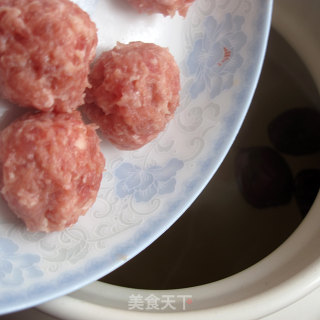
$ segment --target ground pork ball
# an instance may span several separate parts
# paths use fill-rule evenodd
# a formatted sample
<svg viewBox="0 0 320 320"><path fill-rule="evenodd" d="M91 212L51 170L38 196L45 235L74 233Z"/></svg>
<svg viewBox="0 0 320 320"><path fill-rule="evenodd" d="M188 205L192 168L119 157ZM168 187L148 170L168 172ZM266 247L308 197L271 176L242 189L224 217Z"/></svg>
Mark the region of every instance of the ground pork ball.
<svg viewBox="0 0 320 320"><path fill-rule="evenodd" d="M61 230L75 223L80 215L85 214L95 201L101 180L105 162L104 158L99 148L99 140L96 134L94 125L84 125L78 110L73 113L44 113L28 114L12 123L0 133L1 193L14 213L23 220L30 231L43 231L48 232Z"/></svg>
<svg viewBox="0 0 320 320"><path fill-rule="evenodd" d="M84 91L88 84L89 63L94 58L97 42L97 34L96 27L87 14L75 4L68 0L0 0L0 94L5 98L21 106L34 107L40 110L47 111L71 112L83 103Z"/></svg>
<svg viewBox="0 0 320 320"><path fill-rule="evenodd" d="M150 14L157 13L161 13L165 16L169 16L173 17L177 11L178 11L181 16L185 17L189 8L195 0L156 0L152 1L148 0L128 0L128 2L140 12Z"/></svg>
<svg viewBox="0 0 320 320"><path fill-rule="evenodd" d="M179 68L169 50L150 43L133 42L126 45L118 43L114 49L103 53L97 60L89 77L92 87L87 90L86 103L84 110L89 119L98 124L105 137L120 149L131 150L139 148L156 137L165 127L168 122L172 118L179 103L180 79Z"/></svg>

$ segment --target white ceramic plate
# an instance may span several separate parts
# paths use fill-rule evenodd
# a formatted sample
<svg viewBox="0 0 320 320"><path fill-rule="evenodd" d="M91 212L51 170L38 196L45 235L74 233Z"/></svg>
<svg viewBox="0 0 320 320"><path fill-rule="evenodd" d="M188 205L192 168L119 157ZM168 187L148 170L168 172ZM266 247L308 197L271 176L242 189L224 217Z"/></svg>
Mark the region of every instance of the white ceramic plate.
<svg viewBox="0 0 320 320"><path fill-rule="evenodd" d="M0 232L0 314L18 310L38 304L73 291L101 277L115 269L145 248L175 222L194 200L216 171L229 149L239 129L247 111L257 83L263 61L270 25L272 0L197 0L190 10L186 19L177 16L172 19L157 15L148 16L138 14L123 0L75 0L83 9L87 10L97 25L99 34L98 54L102 51L113 47L117 41L125 43L136 40L155 43L169 48L180 66L182 87L181 102L174 119L157 139L138 151L127 152L118 150L105 141L102 146L106 159L106 169L98 198L93 208L70 229L50 234L28 232L22 223L14 217L5 204L1 201ZM17 115L7 103L1 101L0 112L2 124L9 121Z"/></svg>

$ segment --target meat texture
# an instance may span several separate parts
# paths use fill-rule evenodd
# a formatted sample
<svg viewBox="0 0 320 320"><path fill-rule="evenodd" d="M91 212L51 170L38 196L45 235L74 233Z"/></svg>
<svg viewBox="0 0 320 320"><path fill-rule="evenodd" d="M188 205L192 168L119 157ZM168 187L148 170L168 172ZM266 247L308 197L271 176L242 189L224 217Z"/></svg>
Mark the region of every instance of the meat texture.
<svg viewBox="0 0 320 320"><path fill-rule="evenodd" d="M97 32L95 24L91 21L87 13L71 1L67 0L0 0L0 94L5 98L21 106L32 107L45 111L71 112L83 103L84 92L88 84L89 63L94 59L97 42Z"/></svg>
<svg viewBox="0 0 320 320"><path fill-rule="evenodd" d="M72 113L45 113L27 114L12 123L0 133L1 193L12 210L23 220L30 231L43 231L48 232L62 230L76 222L92 205L95 201L102 177L105 161L99 147L99 139L96 133L94 125L85 125L82 120L79 111Z"/></svg>
<svg viewBox="0 0 320 320"><path fill-rule="evenodd" d="M89 79L92 87L87 90L86 103L84 110L89 119L98 124L105 137L120 149L133 150L141 147L156 137L159 133L165 129L166 125L173 117L176 109L179 104L180 80L180 72L174 58L167 49L151 43L133 42L127 44L118 43L116 47L110 51L105 52L98 58L90 74Z"/></svg>
<svg viewBox="0 0 320 320"><path fill-rule="evenodd" d="M148 0L128 0L128 2L140 12L150 14L157 13L161 13L165 16L169 16L173 17L177 11L181 16L185 17L189 8L195 0L156 0L152 1Z"/></svg>

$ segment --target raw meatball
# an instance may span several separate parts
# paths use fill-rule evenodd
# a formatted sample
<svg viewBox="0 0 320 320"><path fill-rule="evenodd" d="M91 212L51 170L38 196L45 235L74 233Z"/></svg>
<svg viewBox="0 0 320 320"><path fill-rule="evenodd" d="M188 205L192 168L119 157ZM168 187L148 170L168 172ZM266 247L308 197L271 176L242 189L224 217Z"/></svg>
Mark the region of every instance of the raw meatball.
<svg viewBox="0 0 320 320"><path fill-rule="evenodd" d="M43 231L48 232L61 230L75 223L80 215L85 214L95 201L100 184L105 163L104 158L99 148L99 140L96 134L94 125L87 125L83 124L79 111L72 113L44 113L28 114L12 123L0 133L1 192L11 209L23 220L30 231Z"/></svg>
<svg viewBox="0 0 320 320"><path fill-rule="evenodd" d="M71 1L65 0L0 0L0 92L3 97L21 106L34 107L40 110L47 111L71 112L83 103L84 92L88 84L89 63L94 58L97 42L97 34L96 27L87 14Z"/></svg>
<svg viewBox="0 0 320 320"><path fill-rule="evenodd" d="M173 118L175 110L179 104L180 78L179 68L169 50L150 43L133 42L126 45L118 43L114 49L103 53L97 60L89 77L92 88L88 89L86 99L87 104L84 109L89 119L98 124L105 137L120 149L132 150L141 147L153 139L164 129L169 120Z"/></svg>
<svg viewBox="0 0 320 320"><path fill-rule="evenodd" d="M154 13L161 13L165 16L169 16L173 17L177 10L181 16L185 17L189 8L195 0L156 0L152 1L148 0L128 0L128 2L140 12L143 13L153 14Z"/></svg>

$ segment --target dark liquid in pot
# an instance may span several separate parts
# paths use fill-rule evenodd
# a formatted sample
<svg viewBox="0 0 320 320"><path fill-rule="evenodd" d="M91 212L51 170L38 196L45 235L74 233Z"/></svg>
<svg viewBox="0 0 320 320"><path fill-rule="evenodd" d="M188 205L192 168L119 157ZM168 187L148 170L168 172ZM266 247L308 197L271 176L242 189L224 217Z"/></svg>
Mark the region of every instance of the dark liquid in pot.
<svg viewBox="0 0 320 320"><path fill-rule="evenodd" d="M107 283L133 288L150 289L168 289L189 287L209 283L232 275L256 263L274 250L290 236L301 222L315 195L319 181L308 182L309 173L302 173L307 176L301 183L301 172L308 169L320 170L320 150L305 154L293 155L277 150L268 133L269 124L282 113L293 108L308 107L320 111L320 98L311 78L303 64L291 48L276 32L272 29L264 66L256 92L248 113L238 136L223 163L208 185L194 203L170 229L140 254L116 270L100 280ZM260 178L259 193L253 193L253 189L244 190L239 180L239 175L246 181L252 178L242 172L246 165L237 163L237 157L244 148L254 157L249 161L259 161L256 173L259 177L260 168L268 174ZM279 179L283 176L286 195L278 198L264 185L271 179ZM275 164L270 153L252 152L254 147L268 148L285 162L285 166ZM280 171L285 167L290 170L291 176Z"/></svg>

